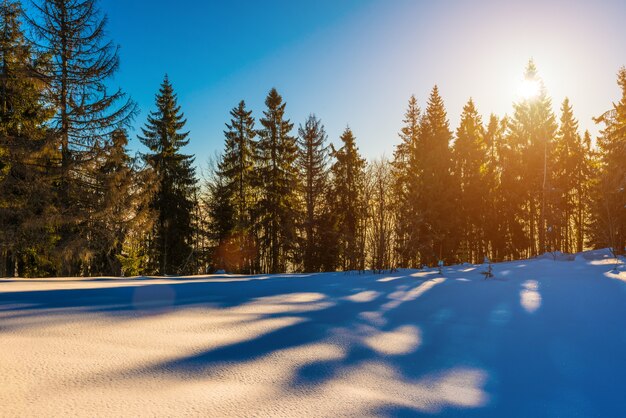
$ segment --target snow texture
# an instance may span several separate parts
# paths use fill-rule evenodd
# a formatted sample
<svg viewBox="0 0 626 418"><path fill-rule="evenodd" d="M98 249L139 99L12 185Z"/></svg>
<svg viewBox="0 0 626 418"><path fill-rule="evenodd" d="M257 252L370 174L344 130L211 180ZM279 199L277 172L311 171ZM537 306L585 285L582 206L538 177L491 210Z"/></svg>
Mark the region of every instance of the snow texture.
<svg viewBox="0 0 626 418"><path fill-rule="evenodd" d="M1 280L0 290L0 417L78 416L285 416L336 416L593 417L626 416L626 269L605 250L572 256L547 257L493 265L494 279L483 279L484 265L444 267L441 275L434 269L401 271L385 275L342 273L254 276L221 275L178 278L113 278Z"/></svg>

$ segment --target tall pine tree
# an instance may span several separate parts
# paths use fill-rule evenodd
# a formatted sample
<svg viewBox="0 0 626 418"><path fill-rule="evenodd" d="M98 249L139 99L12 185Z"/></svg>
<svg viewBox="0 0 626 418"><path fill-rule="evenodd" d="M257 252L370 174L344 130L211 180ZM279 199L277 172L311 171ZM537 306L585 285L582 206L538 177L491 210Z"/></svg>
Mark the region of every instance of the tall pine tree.
<svg viewBox="0 0 626 418"><path fill-rule="evenodd" d="M156 110L151 112L139 140L151 151L143 156L154 171L158 187L152 202L152 207L158 216L153 233L150 251L153 269L161 274L180 274L188 272L193 259L192 246L194 235L192 220L196 182L194 160L192 156L181 153L181 149L189 143L189 132L182 131L186 122L169 79L166 75L156 98Z"/></svg>
<svg viewBox="0 0 626 418"><path fill-rule="evenodd" d="M47 60L35 51L25 38L21 24L22 12L19 1L3 1L0 5L0 277L11 275L31 276L52 274L58 266L53 262L52 252L56 237L53 231L58 219L53 193L56 172L55 167L59 157L45 125L54 112L44 101L46 87L41 75L46 68Z"/></svg>
<svg viewBox="0 0 626 418"><path fill-rule="evenodd" d="M599 172L597 183L594 188L593 243L594 247L611 247L616 252L620 253L626 250L626 118L626 66L619 69L617 82L621 90L621 97L619 102L614 104L612 109L597 118L596 122L605 125L597 142L600 151Z"/></svg>
<svg viewBox="0 0 626 418"><path fill-rule="evenodd" d="M554 202L553 183L555 166L554 161L554 140L557 128L555 117L552 111L551 100L548 96L542 81L538 75L535 63L531 60L527 65L524 77L531 90L536 90L536 94L521 98L514 106L514 113L509 124L508 140L513 148L517 150L522 169L519 174L520 181L516 193L523 198L522 206L525 231L528 238L528 248L524 256L531 256L553 249L555 216L552 214Z"/></svg>
<svg viewBox="0 0 626 418"><path fill-rule="evenodd" d="M136 105L119 89L112 91L109 87L111 78L119 68L118 47L106 38L106 18L98 9L96 0L62 0L48 1L34 0L32 4L33 16L27 16L38 47L50 60L45 72L47 101L57 110L49 126L53 132L61 155L61 176L58 189L61 220L59 251L63 261L64 274L78 274L89 262L89 254L84 250L92 244L84 241L92 234L84 233L92 225L87 208L93 203L84 200L93 196L94 174L90 169L96 147L104 144L116 130L128 127L136 111Z"/></svg>
<svg viewBox="0 0 626 418"><path fill-rule="evenodd" d="M487 154L482 121L471 98L464 107L453 148L454 172L460 187L458 214L457 218L460 222L460 251L461 259L471 262L482 262L485 252L484 220L483 216L486 199L485 181Z"/></svg>
<svg viewBox="0 0 626 418"><path fill-rule="evenodd" d="M231 110L231 120L225 132L225 150L221 160L218 164L216 180L211 186L213 201L211 210L217 244L215 255L219 260L219 268L241 273L250 273L254 271L254 264L256 255L255 242L252 226L253 186L255 147L254 138L256 134L252 112L246 109L245 102L241 101L237 107Z"/></svg>
<svg viewBox="0 0 626 418"><path fill-rule="evenodd" d="M594 178L595 152L592 148L591 141L591 136L589 131L585 131L581 144L581 154L578 159L578 169L575 175L577 179L574 186L575 190L575 203L574 228L576 232L576 252L581 252L589 245L590 231L590 227L592 216L592 191Z"/></svg>
<svg viewBox="0 0 626 418"><path fill-rule="evenodd" d="M328 180L328 169L329 149L326 143L327 137L324 127L319 119L311 114L306 121L304 126L300 126L298 132L298 160L299 174L302 179L301 185L304 204L304 214L302 224L304 235L302 257L304 271L309 272L319 271L321 264L320 253L325 250L320 247L319 231L325 226L321 224L320 215L324 201L324 195Z"/></svg>
<svg viewBox="0 0 626 418"><path fill-rule="evenodd" d="M578 131L578 123L573 114L573 110L568 98L563 101L561 109L562 113L560 120L560 126L555 139L555 174L554 187L555 191L554 208L556 220L556 248L564 252L573 252L583 246L582 237L585 233L577 230L584 227L580 220L581 199L583 200L581 185L589 181L581 176L587 172L585 163L587 151L582 138Z"/></svg>
<svg viewBox="0 0 626 418"><path fill-rule="evenodd" d="M266 108L260 121L262 128L258 131L256 175L259 198L256 204L256 220L259 232L261 264L262 271L272 273L285 272L292 263L296 232L298 170L295 163L297 156L297 147L296 140L291 134L294 125L285 117L286 104L274 87L268 94L265 101Z"/></svg>
<svg viewBox="0 0 626 418"><path fill-rule="evenodd" d="M333 209L337 217L339 252L342 270L363 270L365 265L365 256L364 252L365 244L366 201L365 190L365 170L366 162L361 156L356 145L356 140L350 128L346 128L340 138L342 145L340 149L333 149L333 155L336 160L331 169L332 174L334 203Z"/></svg>
<svg viewBox="0 0 626 418"><path fill-rule="evenodd" d="M89 267L88 274L106 275L139 274L147 267L143 249L134 252L137 239L142 239L153 226L153 212L149 204L154 192L154 172L148 167L141 166L137 158L131 158L127 151L128 139L126 131L120 130L113 133L111 139L101 147L96 145L95 157L92 162L95 182L91 198L90 217L92 226L82 233L89 233L89 250L93 259ZM130 267L132 263L136 263L135 267Z"/></svg>
<svg viewBox="0 0 626 418"><path fill-rule="evenodd" d="M421 216L420 221L420 247L421 263L432 264L440 260L451 262L455 260L456 240L454 233L455 215L457 190L452 173L452 164L450 144L452 137L445 108L437 86L435 86L430 95L426 111L421 123L420 132L419 178L418 193L418 212Z"/></svg>
<svg viewBox="0 0 626 418"><path fill-rule="evenodd" d="M492 113L485 128L484 133L486 152L483 192L485 205L483 209L482 218L488 255L493 260L502 260L507 257L508 253L507 247L510 240L507 224L509 222L515 222L515 217L507 214L513 211L507 205L508 201L504 198L508 189L503 188L504 175L503 170L506 153L505 133L506 129L506 119L500 120Z"/></svg>
<svg viewBox="0 0 626 418"><path fill-rule="evenodd" d="M395 149L392 163L392 187L396 204L395 212L396 216L395 227L395 250L398 256L398 264L403 267L416 267L419 262L419 228L420 214L418 210L418 202L419 198L418 189L420 174L419 156L420 150L420 126L421 112L415 96L411 96L408 103L408 107L403 120L404 124L399 134L401 142Z"/></svg>

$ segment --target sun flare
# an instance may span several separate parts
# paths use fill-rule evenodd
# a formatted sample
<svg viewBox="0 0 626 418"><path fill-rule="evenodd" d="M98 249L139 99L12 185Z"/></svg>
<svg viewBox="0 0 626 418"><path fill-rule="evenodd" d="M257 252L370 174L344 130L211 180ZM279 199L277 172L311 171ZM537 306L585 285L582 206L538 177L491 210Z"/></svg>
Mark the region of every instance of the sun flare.
<svg viewBox="0 0 626 418"><path fill-rule="evenodd" d="M521 99L526 100L530 100L538 96L540 92L540 84L538 80L534 79L524 79L520 84L518 88L518 95Z"/></svg>

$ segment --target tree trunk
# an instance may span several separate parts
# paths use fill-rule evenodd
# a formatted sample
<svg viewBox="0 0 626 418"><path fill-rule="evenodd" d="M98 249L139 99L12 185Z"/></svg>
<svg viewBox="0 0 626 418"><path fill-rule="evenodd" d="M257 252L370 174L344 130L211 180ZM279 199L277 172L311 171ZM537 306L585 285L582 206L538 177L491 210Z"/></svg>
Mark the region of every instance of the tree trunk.
<svg viewBox="0 0 626 418"><path fill-rule="evenodd" d="M4 278L7 277L7 250L0 250L0 278Z"/></svg>

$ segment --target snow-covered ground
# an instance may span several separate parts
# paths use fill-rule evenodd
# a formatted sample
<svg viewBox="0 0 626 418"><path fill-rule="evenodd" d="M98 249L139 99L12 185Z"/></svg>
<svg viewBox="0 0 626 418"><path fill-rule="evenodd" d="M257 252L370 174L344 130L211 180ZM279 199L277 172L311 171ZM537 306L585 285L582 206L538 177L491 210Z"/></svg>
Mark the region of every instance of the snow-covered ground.
<svg viewBox="0 0 626 418"><path fill-rule="evenodd" d="M495 279L483 280L483 266L466 265L444 268L442 276L433 271L402 271L385 275L336 273L307 275L243 276L214 276L172 279L58 279L0 280L0 416L330 416L395 416L399 415L501 417L609 417L626 416L626 270L621 263L615 271L606 251L579 255L572 261L554 261L552 257L494 265Z"/></svg>

